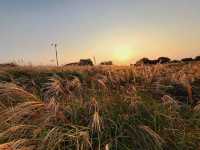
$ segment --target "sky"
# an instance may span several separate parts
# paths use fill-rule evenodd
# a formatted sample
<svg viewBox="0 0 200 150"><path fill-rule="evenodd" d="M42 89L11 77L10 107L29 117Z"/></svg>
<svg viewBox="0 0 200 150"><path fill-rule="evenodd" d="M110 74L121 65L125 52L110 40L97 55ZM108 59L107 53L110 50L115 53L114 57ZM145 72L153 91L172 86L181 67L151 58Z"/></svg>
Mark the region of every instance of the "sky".
<svg viewBox="0 0 200 150"><path fill-rule="evenodd" d="M178 59L184 57L194 57L200 54L200 0L0 0L0 63L13 61L24 64L48 65L55 64L55 52L50 43L58 43L58 48L59 62L62 64L77 61L81 58L96 58L97 62L112 60L117 64L128 64L134 62L143 57L147 57L153 59L163 55L174 59Z"/></svg>

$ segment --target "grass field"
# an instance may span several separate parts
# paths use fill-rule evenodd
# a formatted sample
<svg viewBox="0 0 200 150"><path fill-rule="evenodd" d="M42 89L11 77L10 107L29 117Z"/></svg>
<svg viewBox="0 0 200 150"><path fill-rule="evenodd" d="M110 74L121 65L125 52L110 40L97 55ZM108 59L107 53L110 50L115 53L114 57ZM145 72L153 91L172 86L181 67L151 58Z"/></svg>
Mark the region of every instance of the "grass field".
<svg viewBox="0 0 200 150"><path fill-rule="evenodd" d="M195 63L183 64L184 63L147 66L140 66L136 67L130 66L119 67L115 66L75 67L62 67L58 68L52 67L0 67L0 149L3 150L163 150L196 150L200 149L200 62L193 62Z"/></svg>

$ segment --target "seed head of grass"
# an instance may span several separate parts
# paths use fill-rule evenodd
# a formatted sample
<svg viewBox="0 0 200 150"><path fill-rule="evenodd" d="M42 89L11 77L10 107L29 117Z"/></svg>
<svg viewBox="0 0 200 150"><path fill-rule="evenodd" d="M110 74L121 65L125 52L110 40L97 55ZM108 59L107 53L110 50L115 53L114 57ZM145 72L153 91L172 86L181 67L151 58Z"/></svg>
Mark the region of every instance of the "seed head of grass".
<svg viewBox="0 0 200 150"><path fill-rule="evenodd" d="M138 112L140 108L140 107L142 104L142 102L141 101L136 99L132 99L129 105L129 111L134 113L134 114Z"/></svg>
<svg viewBox="0 0 200 150"><path fill-rule="evenodd" d="M178 109L180 107L177 101L176 101L171 97L167 95L164 95L161 99L163 104L165 107L169 107L171 109Z"/></svg>
<svg viewBox="0 0 200 150"><path fill-rule="evenodd" d="M200 114L200 102L198 102L196 106L193 108L194 112L199 112Z"/></svg>
<svg viewBox="0 0 200 150"><path fill-rule="evenodd" d="M10 83L0 83L0 108L5 108L12 107L21 102L32 101L37 101L37 100L36 96L29 92L28 92L21 87L17 86L16 84Z"/></svg>
<svg viewBox="0 0 200 150"><path fill-rule="evenodd" d="M69 88L68 89L68 85L67 80L66 80L62 78L57 75L53 76L55 77L51 77L49 78L49 82L45 84L44 88L43 89L43 90L45 94L45 99L51 99L53 96L53 98L62 99L68 99L70 94L71 94L71 92Z"/></svg>
<svg viewBox="0 0 200 150"><path fill-rule="evenodd" d="M95 111L92 117L92 123L91 127L93 132L95 132L100 133L102 129L103 123L102 125L102 120L99 114L99 112Z"/></svg>
<svg viewBox="0 0 200 150"><path fill-rule="evenodd" d="M58 113L59 109L59 102L58 104L54 98L53 98L47 103L46 108L51 111L56 115Z"/></svg>
<svg viewBox="0 0 200 150"><path fill-rule="evenodd" d="M37 126L27 125L17 125L15 126L14 126L10 128L9 128L5 131L0 133L0 141L4 141L9 142L11 141L20 139L25 138L35 138L33 137L38 136L34 134L34 132L37 128Z"/></svg>
<svg viewBox="0 0 200 150"><path fill-rule="evenodd" d="M89 133L85 131L82 131L78 133L77 140L77 150L87 150L92 148L92 145L91 145Z"/></svg>
<svg viewBox="0 0 200 150"><path fill-rule="evenodd" d="M160 149L165 142L163 139L164 138L161 138L159 134L158 134L149 127L144 125L140 125L139 128L140 130L141 128L145 135L146 134L150 136L153 143L151 143L153 147L153 145L154 143L156 147L156 144Z"/></svg>
<svg viewBox="0 0 200 150"><path fill-rule="evenodd" d="M99 106L97 101L96 98L93 97L90 101L89 104L89 114L93 113L94 112L99 111Z"/></svg>
<svg viewBox="0 0 200 150"><path fill-rule="evenodd" d="M55 127L50 130L47 134L43 140L43 149L51 150L54 149L73 149L82 150L86 150L91 148L90 138L88 133L84 128L77 126L69 125L67 126L59 127Z"/></svg>
<svg viewBox="0 0 200 150"><path fill-rule="evenodd" d="M19 139L21 140L14 141L10 143L8 143L8 144L11 149L9 150L33 150L38 149L39 145L40 145L40 141L36 140L23 139Z"/></svg>

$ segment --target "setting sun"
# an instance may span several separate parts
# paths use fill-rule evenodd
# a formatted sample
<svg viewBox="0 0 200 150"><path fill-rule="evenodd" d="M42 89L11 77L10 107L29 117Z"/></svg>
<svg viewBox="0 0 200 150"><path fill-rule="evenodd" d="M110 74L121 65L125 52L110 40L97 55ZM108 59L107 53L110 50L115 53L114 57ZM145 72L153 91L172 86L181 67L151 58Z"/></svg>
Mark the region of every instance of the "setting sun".
<svg viewBox="0 0 200 150"><path fill-rule="evenodd" d="M121 63L125 63L129 61L133 58L133 50L130 48L125 47L123 48L119 48L114 51L114 58Z"/></svg>

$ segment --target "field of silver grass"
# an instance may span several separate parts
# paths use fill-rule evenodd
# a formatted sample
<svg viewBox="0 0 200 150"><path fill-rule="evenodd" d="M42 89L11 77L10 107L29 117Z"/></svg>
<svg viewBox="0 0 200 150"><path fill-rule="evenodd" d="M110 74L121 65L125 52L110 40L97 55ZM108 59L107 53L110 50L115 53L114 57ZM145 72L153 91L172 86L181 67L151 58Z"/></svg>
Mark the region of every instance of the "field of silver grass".
<svg viewBox="0 0 200 150"><path fill-rule="evenodd" d="M13 150L63 150L67 149L76 150L143 150L164 150L175 149L179 150L188 149L195 150L200 148L200 67L200 63L194 63L190 64L178 64L130 67L105 66L87 67L62 67L58 68L50 67L30 67L32 66L20 67L0 68L0 149Z"/></svg>

